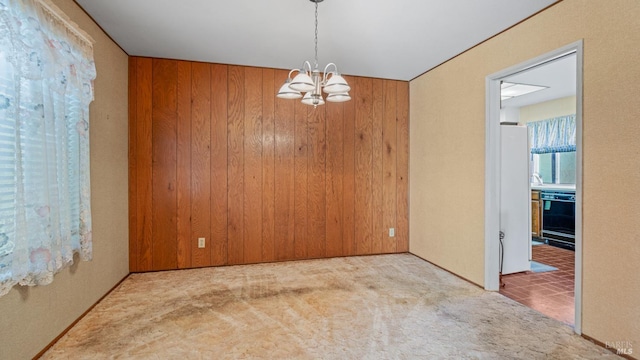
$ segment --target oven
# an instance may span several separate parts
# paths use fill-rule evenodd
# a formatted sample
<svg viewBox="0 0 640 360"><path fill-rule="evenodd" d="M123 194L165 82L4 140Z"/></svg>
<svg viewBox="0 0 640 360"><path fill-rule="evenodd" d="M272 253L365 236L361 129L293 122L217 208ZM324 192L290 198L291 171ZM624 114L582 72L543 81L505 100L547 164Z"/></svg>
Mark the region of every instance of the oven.
<svg viewBox="0 0 640 360"><path fill-rule="evenodd" d="M543 239L561 245L573 248L575 247L575 192L551 191L542 191L540 195L542 203L542 229L541 234Z"/></svg>

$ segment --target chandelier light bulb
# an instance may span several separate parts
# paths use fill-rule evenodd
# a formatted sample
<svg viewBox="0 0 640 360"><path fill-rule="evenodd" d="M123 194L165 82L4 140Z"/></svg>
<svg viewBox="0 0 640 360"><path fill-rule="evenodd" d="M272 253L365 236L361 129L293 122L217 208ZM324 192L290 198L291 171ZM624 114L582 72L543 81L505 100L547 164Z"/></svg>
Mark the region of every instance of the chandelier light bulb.
<svg viewBox="0 0 640 360"><path fill-rule="evenodd" d="M287 78L285 82L281 87L277 95L275 95L279 98L286 99L297 99L302 98L302 94L300 92L293 89L289 86L291 82L291 78Z"/></svg>
<svg viewBox="0 0 640 360"><path fill-rule="evenodd" d="M332 93L327 96L326 101L333 102L345 102L351 100L351 98L347 91L342 93Z"/></svg>
<svg viewBox="0 0 640 360"><path fill-rule="evenodd" d="M316 86L311 78L307 73L301 70L297 76L296 75L289 85L291 89L302 92L306 92L314 90Z"/></svg>

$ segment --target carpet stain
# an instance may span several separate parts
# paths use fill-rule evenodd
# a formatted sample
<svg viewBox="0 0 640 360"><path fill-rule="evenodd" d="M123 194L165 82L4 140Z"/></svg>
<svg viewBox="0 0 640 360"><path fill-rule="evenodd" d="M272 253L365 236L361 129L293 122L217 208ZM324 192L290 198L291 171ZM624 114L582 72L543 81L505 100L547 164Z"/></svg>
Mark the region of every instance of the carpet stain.
<svg viewBox="0 0 640 360"><path fill-rule="evenodd" d="M486 292L412 255L387 255L343 258L133 274L99 304L43 355L42 359L96 359L115 358L138 359L192 358L239 359L389 359L436 358L503 359L597 359L616 356L574 334L570 328L496 293Z"/></svg>

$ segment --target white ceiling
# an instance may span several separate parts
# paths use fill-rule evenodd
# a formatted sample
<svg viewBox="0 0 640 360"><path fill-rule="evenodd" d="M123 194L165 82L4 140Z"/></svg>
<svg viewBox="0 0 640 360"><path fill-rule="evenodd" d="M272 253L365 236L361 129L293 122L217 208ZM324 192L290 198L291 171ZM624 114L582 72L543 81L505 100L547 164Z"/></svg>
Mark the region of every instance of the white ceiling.
<svg viewBox="0 0 640 360"><path fill-rule="evenodd" d="M304 60L313 60L314 4L307 0L76 0L117 43L130 55L190 60L288 69L300 67ZM336 63L343 74L403 80L410 80L460 53L552 4L558 0L327 0L319 4L319 60L321 68L330 61Z"/></svg>
<svg viewBox="0 0 640 360"><path fill-rule="evenodd" d="M575 53L541 65L504 79L507 82L549 87L546 89L502 101L502 107L520 107L569 96L576 95L576 63L577 59Z"/></svg>

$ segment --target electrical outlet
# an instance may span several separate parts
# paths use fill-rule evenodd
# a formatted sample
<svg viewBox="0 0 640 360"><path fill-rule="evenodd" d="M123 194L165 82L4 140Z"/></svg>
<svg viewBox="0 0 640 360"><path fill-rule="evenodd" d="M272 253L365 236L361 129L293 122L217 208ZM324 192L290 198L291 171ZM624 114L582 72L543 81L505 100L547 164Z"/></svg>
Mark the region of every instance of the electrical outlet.
<svg viewBox="0 0 640 360"><path fill-rule="evenodd" d="M395 235L395 228L389 228L389 237L394 237Z"/></svg>
<svg viewBox="0 0 640 360"><path fill-rule="evenodd" d="M205 248L205 238L203 237L199 238L198 239L198 248Z"/></svg>

